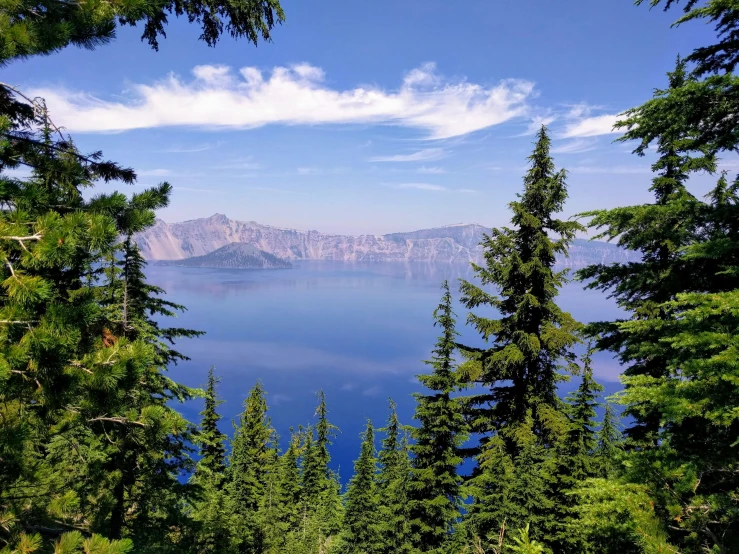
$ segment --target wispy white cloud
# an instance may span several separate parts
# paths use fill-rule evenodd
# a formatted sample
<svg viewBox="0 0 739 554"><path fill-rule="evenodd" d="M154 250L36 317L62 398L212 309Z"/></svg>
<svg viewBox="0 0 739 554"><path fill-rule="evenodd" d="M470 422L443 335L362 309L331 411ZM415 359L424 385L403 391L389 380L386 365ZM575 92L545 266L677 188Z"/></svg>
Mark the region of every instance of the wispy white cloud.
<svg viewBox="0 0 739 554"><path fill-rule="evenodd" d="M445 169L441 167L432 166L432 167L423 166L418 168L417 172L423 174L442 174L447 173Z"/></svg>
<svg viewBox="0 0 739 554"><path fill-rule="evenodd" d="M213 149L223 145L223 141L219 141L215 143L207 143L186 147L188 146L173 146L169 148L163 150L160 152L167 153L193 153L205 151Z"/></svg>
<svg viewBox="0 0 739 554"><path fill-rule="evenodd" d="M380 393L382 389L378 386L373 386L366 389L362 392L362 395L367 396L376 396Z"/></svg>
<svg viewBox="0 0 739 554"><path fill-rule="evenodd" d="M532 115L531 120L527 128L520 136L526 136L535 134L536 132L540 130L542 126L548 126L558 118L556 116L548 112L544 114Z"/></svg>
<svg viewBox="0 0 739 554"><path fill-rule="evenodd" d="M273 405L279 405L291 402L293 397L283 394L278 393L276 394L270 395L269 399Z"/></svg>
<svg viewBox="0 0 739 554"><path fill-rule="evenodd" d="M232 169L245 170L251 170L260 169L261 165L253 160L250 156L245 158L238 158L230 160L231 161L221 163L212 167L212 169L224 169L228 170Z"/></svg>
<svg viewBox="0 0 739 554"><path fill-rule="evenodd" d="M296 171L298 175L318 175L337 174L345 172L345 168L338 167L328 168L323 168L310 166L308 167L298 167Z"/></svg>
<svg viewBox="0 0 739 554"><path fill-rule="evenodd" d="M560 144L552 148L551 152L555 154L571 154L582 153L594 150L597 148L596 142L592 140L576 139L565 143Z"/></svg>
<svg viewBox="0 0 739 554"><path fill-rule="evenodd" d="M254 128L272 124L300 125L341 124L380 124L401 126L420 130L430 139L441 139L462 135L493 126L527 114L527 102L534 94L534 84L528 81L507 79L489 87L462 80L454 82L443 79L431 63L408 72L397 89L388 90L373 86L361 86L344 90L332 88L324 81L324 73L320 68L304 63L285 67L277 67L266 73L255 67L243 67L236 73L229 67L221 65L195 66L192 80L185 80L173 74L154 84L134 83L124 94L124 100L105 100L90 93L65 90L61 87L33 90L32 95L44 97L57 122L73 132L103 132L171 126L193 126L205 128Z"/></svg>
<svg viewBox="0 0 739 554"><path fill-rule="evenodd" d="M613 128L620 116L617 114L606 114L603 115L588 117L575 121L567 125L562 134L562 138L578 138L591 137L622 132Z"/></svg>
<svg viewBox="0 0 739 554"><path fill-rule="evenodd" d="M413 189L430 191L439 192L449 192L469 193L473 193L478 192L472 189L452 189L440 185L425 183L403 183L396 185L398 188L405 189Z"/></svg>
<svg viewBox="0 0 739 554"><path fill-rule="evenodd" d="M173 174L172 170L168 169L150 169L146 170L137 170L136 172L137 176L161 177L174 175Z"/></svg>
<svg viewBox="0 0 739 554"><path fill-rule="evenodd" d="M432 161L442 159L448 155L447 151L441 148L428 148L408 154L400 154L385 156L377 156L369 159L370 162L407 162Z"/></svg>
<svg viewBox="0 0 739 554"><path fill-rule="evenodd" d="M174 187L175 190L179 190L191 192L199 192L212 193L221 194L224 192L211 189L196 188L177 186Z"/></svg>

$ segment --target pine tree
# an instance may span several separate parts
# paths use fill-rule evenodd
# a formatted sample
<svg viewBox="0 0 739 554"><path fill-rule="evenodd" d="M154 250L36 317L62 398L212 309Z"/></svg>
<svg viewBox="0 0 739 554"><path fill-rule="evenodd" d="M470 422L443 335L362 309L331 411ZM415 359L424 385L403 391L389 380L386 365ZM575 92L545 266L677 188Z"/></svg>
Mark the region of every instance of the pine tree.
<svg viewBox="0 0 739 554"><path fill-rule="evenodd" d="M374 554L379 553L381 548L378 521L379 500L376 486L377 460L375 454L373 423L368 420L363 436L360 454L355 463L354 474L349 483L345 496L345 509L342 536L343 540L342 546L344 554Z"/></svg>
<svg viewBox="0 0 739 554"><path fill-rule="evenodd" d="M244 404L245 409L239 417L238 425L234 424L234 434L230 459L228 491L236 519L235 538L239 552L260 552L265 548L263 532L257 513L264 498L268 473L275 471L276 449L274 445L276 437L268 416L265 392L259 380L251 390Z"/></svg>
<svg viewBox="0 0 739 554"><path fill-rule="evenodd" d="M583 552L588 550L578 520L577 496L572 492L597 473L597 461L594 457L597 444L595 433L595 420L598 395L604 388L593 379L592 360L593 346L589 345L586 353L583 357L580 383L577 389L567 396L565 428L558 443L551 450L551 472L553 479L549 495L554 507L554 514L546 526L550 533L547 542L557 552Z"/></svg>
<svg viewBox="0 0 739 554"><path fill-rule="evenodd" d="M639 107L627 112L633 118L629 128L638 129L640 143L636 151L643 152L653 142L679 129L685 133L690 147L694 149L706 146L715 151L725 150L732 151L739 142L739 131L733 120L735 114L739 112L739 78L735 72L739 54L737 35L739 31L739 10L733 0L687 0L683 5L685 14L676 21L674 26L681 26L687 22L705 20L714 24L718 40L713 44L696 47L686 60L693 65L693 73L697 78L678 88L657 92L654 98ZM664 9L668 10L680 3L675 0L664 0ZM660 5L661 0L648 0L650 6ZM638 5L645 0L637 0Z"/></svg>
<svg viewBox="0 0 739 554"><path fill-rule="evenodd" d="M435 326L439 326L442 330L431 360L426 362L432 369L432 373L419 376L419 380L432 394L415 394L417 403L415 417L420 423L420 427L413 429L411 433L416 442L411 447L413 458L412 480L410 487L410 504L415 546L423 551L433 550L442 546L460 517L461 491L461 479L456 470L462 461L458 451L465 438L464 432L465 426L461 405L451 394L458 388L456 380L454 354L456 347L455 315L452 308L452 299L447 281L442 284L443 295L441 302L434 312Z"/></svg>
<svg viewBox="0 0 739 554"><path fill-rule="evenodd" d="M390 411L386 427L382 429L385 434L379 456L380 470L377 476L379 499L379 517L382 542L381 552L389 554L411 552L409 496L411 469L407 437L398 418L395 404L390 398L389 403Z"/></svg>
<svg viewBox="0 0 739 554"><path fill-rule="evenodd" d="M270 32L276 22L284 22L284 14L278 0L249 0L235 4L222 4L206 5L196 0L191 0L178 4L171 2L157 3L148 1L129 4L92 5L87 3L58 5L46 0L29 0L8 6L4 10L7 14L0 25L0 65L37 55L49 55L71 45L88 49L93 49L114 39L118 25L133 25L144 22L142 39L147 41L154 49L158 49L158 39L165 36L165 28L170 14L185 15L191 23L196 21L202 26L200 39L205 41L209 46L214 46L224 30L234 37L244 38L256 45L260 38L266 41L271 40ZM33 13L36 17L28 18Z"/></svg>
<svg viewBox="0 0 739 554"><path fill-rule="evenodd" d="M597 399L600 393L605 389L593 379L592 356L595 350L591 345L583 359L583 364L581 380L577 390L567 397L568 403L569 428L564 441L567 460L568 473L574 484L594 476L595 470L593 463L593 457L597 444L595 425L596 409L599 405Z"/></svg>
<svg viewBox="0 0 739 554"><path fill-rule="evenodd" d="M515 500L512 496L515 477L515 469L513 461L510 456L505 442L500 435L494 435L490 440L486 442L481 453L477 457L477 465L475 473L468 483L468 487L472 497L472 503L468 506L464 520L465 529L468 534L479 539L493 540L498 538L499 530L509 523L514 515L513 504Z"/></svg>
<svg viewBox="0 0 739 554"><path fill-rule="evenodd" d="M595 462L598 469L598 475L603 478L610 478L615 476L617 467L617 458L622 450L622 438L621 433L618 427L619 419L614 413L613 408L610 402L606 402L602 424L596 435Z"/></svg>
<svg viewBox="0 0 739 554"><path fill-rule="evenodd" d="M328 420L328 412L325 394L321 389L318 393L319 404L317 408L316 413L319 419L316 425L317 443L317 454L316 458L319 468L321 469L325 479L330 479L330 471L329 466L331 459L329 449L332 440L339 428L331 424Z"/></svg>
<svg viewBox="0 0 739 554"><path fill-rule="evenodd" d="M201 422L198 437L201 458L198 464L198 470L208 475L217 482L219 488L225 476L225 443L226 437L218 428L218 423L222 417L216 411L219 405L224 402L218 398L216 387L220 379L214 375L214 367L210 367L208 375L208 381L205 393L205 402L204 409L201 413Z"/></svg>
<svg viewBox="0 0 739 554"><path fill-rule="evenodd" d="M703 170L712 172L715 168L715 156L705 149L694 151L686 150L690 137L676 125L674 130L660 137L657 142L658 159L652 168L655 173L650 190L654 193L655 203L592 212L583 215L592 216L589 226L600 230L599 238L618 239L619 246L642 253L642 262L637 262L593 265L577 273L580 279L589 281L587 286L611 293L620 307L631 313L634 320L644 320L665 317L659 305L672 299L689 285L684 276L694 268L685 265L682 251L693 239L693 232L688 223L693 218L699 203L687 190L686 183L691 174ZM619 321L591 324L588 328L591 334L598 337L598 347L616 352L622 364L627 366L624 375L657 378L667 375L668 367L658 334L622 333ZM634 424L625 431L635 448L656 443L661 415L658 411L650 412L641 404L626 408L625 414L635 419ZM680 89L694 78L687 74L685 61L678 59L675 71L669 73L670 90ZM639 130L626 133L622 140L638 138ZM642 345L654 345L647 356Z"/></svg>
<svg viewBox="0 0 739 554"><path fill-rule="evenodd" d="M530 414L522 424L507 430L515 442L518 453L513 460L514 474L509 499L510 519L506 522L509 529L523 528L531 524L535 538L542 539L548 544L555 543L558 539L561 510L555 503L552 486L555 485L553 448L547 449L534 431L535 425Z"/></svg>
<svg viewBox="0 0 739 554"><path fill-rule="evenodd" d="M553 215L562 210L567 196L564 171L556 172L549 153L550 141L546 127L538 132L534 152L530 157L531 167L524 180L524 191L519 200L511 203L513 228L495 229L483 239L485 266L472 265L483 286L496 285L500 291L499 295L492 294L478 286L466 281L461 282L462 301L469 310L488 305L502 314L499 320L472 314L467 319L491 346L483 349L466 347L462 351L468 358L459 371L468 382L479 384L490 390L467 398L468 418L472 425L471 431L489 433L522 423L530 412L537 427L545 420L539 418L540 405L560 409L556 386L567 377L560 373L561 369L574 370L573 346L577 341L578 323L554 303L559 289L565 281L566 271L554 272L555 254L565 253L576 232L582 228L578 223L556 219ZM516 449L515 443L508 442L513 454ZM546 430L539 428L535 433L547 435Z"/></svg>

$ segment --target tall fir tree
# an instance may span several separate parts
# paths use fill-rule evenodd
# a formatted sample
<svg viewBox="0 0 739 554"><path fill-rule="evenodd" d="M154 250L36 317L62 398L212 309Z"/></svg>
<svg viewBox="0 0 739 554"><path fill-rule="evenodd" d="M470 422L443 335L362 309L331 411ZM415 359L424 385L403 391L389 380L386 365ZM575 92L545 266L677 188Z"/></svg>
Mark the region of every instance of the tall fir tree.
<svg viewBox="0 0 739 554"><path fill-rule="evenodd" d="M597 461L594 456L597 444L595 426L596 409L599 405L597 398L604 388L593 379L592 359L595 349L591 343L582 359L582 368L578 388L567 396L565 427L559 441L551 450L551 461L553 481L549 496L554 506L554 516L548 525L552 535L548 542L555 552L583 552L589 550L579 522L578 502L579 497L572 493L585 481L597 475Z"/></svg>
<svg viewBox="0 0 739 554"><path fill-rule="evenodd" d="M460 402L451 395L458 387L455 374L456 365L454 355L458 334L455 327L456 322L448 282L444 281L442 285L443 296L439 305L434 312L434 325L440 327L442 333L438 339L431 360L426 362L432 369L431 373L418 376L420 383L429 390L431 394L415 394L417 403L414 417L421 425L411 431L415 442L411 447L413 468L409 494L412 526L415 546L422 551L429 551L442 547L459 519L462 500L461 484L462 480L456 470L463 460L458 451L465 439L465 423Z"/></svg>
<svg viewBox="0 0 739 554"><path fill-rule="evenodd" d="M386 427L381 430L385 433L379 455L380 468L377 478L378 487L380 532L382 544L381 551L385 554L410 552L412 548L411 539L409 500L409 488L411 476L411 469L407 435L397 416L396 404L390 398L389 403L390 410Z"/></svg>
<svg viewBox="0 0 739 554"><path fill-rule="evenodd" d="M360 454L354 465L354 474L349 483L345 496L345 509L342 533L342 554L378 554L381 550L380 533L378 521L379 500L376 481L377 463L372 422L368 420L362 439Z"/></svg>
<svg viewBox="0 0 739 554"><path fill-rule="evenodd" d="M569 476L574 484L594 476L595 472L593 455L597 446L595 425L596 409L599 405L598 398L604 389L593 377L592 356L596 350L590 345L582 361L583 364L580 383L577 389L567 397L568 405L568 417L569 423L564 442Z"/></svg>
<svg viewBox="0 0 739 554"><path fill-rule="evenodd" d="M599 477L604 478L611 478L616 475L618 467L617 465L619 456L622 451L622 436L619 427L620 420L614 412L613 404L606 401L602 423L596 434L595 462L597 466L597 472Z"/></svg>
<svg viewBox="0 0 739 554"><path fill-rule="evenodd" d="M218 406L224 402L217 395L217 385L221 379L215 375L213 366L208 371L208 380L205 392L204 408L201 414L201 421L197 439L199 444L200 458L196 468L206 474L215 481L219 489L225 477L225 464L226 450L225 446L226 436L217 426L221 418L217 411Z"/></svg>
<svg viewBox="0 0 739 554"><path fill-rule="evenodd" d="M599 230L599 238L615 239L621 247L641 253L642 261L636 262L592 265L580 271L577 276L587 283L587 287L608 292L633 320L645 320L665 317L660 306L690 286L684 276L692 269L685 265L682 251L694 238L689 223L700 204L685 186L690 175L699 171L714 171L716 157L705 148L691 151L691 137L677 124L672 131L659 137L656 150L660 158L651 166L655 174L650 190L654 195L654 203L592 212L583 215L592 217L588 225ZM598 347L616 352L622 364L627 366L624 375L660 378L668 373L667 362L660 346L659 333L652 335L621 332L620 321L595 323L588 326L590 334L598 337ZM634 448L656 444L662 413L647 411L644 406L635 405L624 412L635 421L625 432ZM678 59L675 70L669 74L669 90L681 89L695 79L688 74L685 61ZM641 129L632 129L621 140L639 139ZM620 125L633 126L635 116L630 115ZM647 343L656 347L646 356L642 347Z"/></svg>
<svg viewBox="0 0 739 554"><path fill-rule="evenodd" d="M530 412L538 435L551 442L541 424L546 419L539 417L542 409L560 410L561 401L557 398L557 384L567 379L560 370L574 371L574 355L571 349L578 341L579 324L555 303L559 288L565 283L566 271L554 271L555 254L567 254L568 246L581 226L575 222L556 219L555 214L562 210L567 196L564 171L556 171L550 155L550 139L546 128L542 127L538 134L533 154L529 158L531 166L524 180L524 192L511 204L513 228L495 229L483 239L485 266L472 264L481 286L462 280L462 302L469 310L489 305L502 315L498 320L470 313L468 320L490 345L486 348L463 347L462 351L468 359L459 369L460 376L469 383L480 385L487 390L466 399L467 415L472 431L489 434L522 423ZM498 286L499 294L490 293L482 287ZM512 455L516 453L516 442L507 439Z"/></svg>
<svg viewBox="0 0 739 554"><path fill-rule="evenodd" d="M234 530L235 540L239 552L250 553L262 552L265 547L263 530L257 514L265 494L268 473L275 471L277 451L275 447L276 435L267 412L266 394L262 385L259 381L251 390L244 404L244 409L235 425L230 458L228 490L234 513Z"/></svg>
<svg viewBox="0 0 739 554"><path fill-rule="evenodd" d="M467 487L471 494L472 502L467 506L464 521L464 530L468 538L493 542L500 537L501 530L505 530L506 523L510 523L514 515L513 504L515 500L512 496L516 469L510 455L506 444L501 435L494 435L485 445L476 459L477 464L475 473L469 481Z"/></svg>

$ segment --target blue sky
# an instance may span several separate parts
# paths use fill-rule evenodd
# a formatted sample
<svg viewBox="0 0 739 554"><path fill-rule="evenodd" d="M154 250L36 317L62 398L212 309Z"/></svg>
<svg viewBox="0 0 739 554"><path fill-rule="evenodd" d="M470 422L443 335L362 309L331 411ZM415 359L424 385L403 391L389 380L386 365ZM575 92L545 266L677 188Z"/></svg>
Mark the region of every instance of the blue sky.
<svg viewBox="0 0 739 554"><path fill-rule="evenodd" d="M170 222L224 213L233 219L328 232L376 234L464 222L500 225L508 219L506 205L520 188L534 128L545 121L552 129L557 166L569 169L570 201L565 214L649 200L649 158L638 158L610 132L616 114L649 98L654 87L662 87L677 55L711 39L711 28L698 25L669 29L678 13L634 7L631 0L473 0L463 3L446 0L377 0L370 2L284 0L287 22L274 31L274 42L255 46L226 37L213 49L198 41L198 27L174 18L157 53L139 40L141 28L120 28L116 42L92 52L74 49L4 67L2 79L46 98L54 120L68 129L83 150L104 150L104 155L138 171L140 187L166 180L176 187L171 204L160 216ZM695 191L705 190L713 178L697 178ZM724 167L739 168L733 158Z"/></svg>

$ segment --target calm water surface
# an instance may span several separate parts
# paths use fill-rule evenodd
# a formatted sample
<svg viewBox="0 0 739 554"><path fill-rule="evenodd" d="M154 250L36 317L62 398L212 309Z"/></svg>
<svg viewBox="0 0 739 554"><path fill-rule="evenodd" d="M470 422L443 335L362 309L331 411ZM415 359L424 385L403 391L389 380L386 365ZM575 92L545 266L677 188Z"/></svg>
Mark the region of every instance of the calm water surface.
<svg viewBox="0 0 739 554"><path fill-rule="evenodd" d="M221 406L223 432L231 434L231 419L237 415L249 390L259 378L267 390L271 418L284 442L291 427L314 422L315 392L322 388L327 395L331 420L341 428L332 451L334 467L347 479L359 447L359 434L368 416L378 428L385 422L388 396L396 400L402 422L411 424L415 400L410 395L420 389L414 376L427 370L422 361L428 358L439 331L433 327L432 313L440 299L441 280L448 279L455 297L457 278L475 279L468 266L389 263L297 262L292 270L259 271L148 266L148 280L166 289L168 299L185 305L189 310L168 324L206 331L202 338L181 341L177 346L192 359L170 369L170 375L178 381L191 386L203 386L211 364L222 378L220 393L226 403ZM560 304L582 322L612 318L619 314L613 303L597 291L584 291L579 283L570 283L561 293ZM618 364L606 353L596 357L595 375L607 388L607 393L618 389ZM480 338L463 324L467 311L457 304L459 330L468 344L480 344ZM182 407L187 418L197 422L202 403L191 402Z"/></svg>

